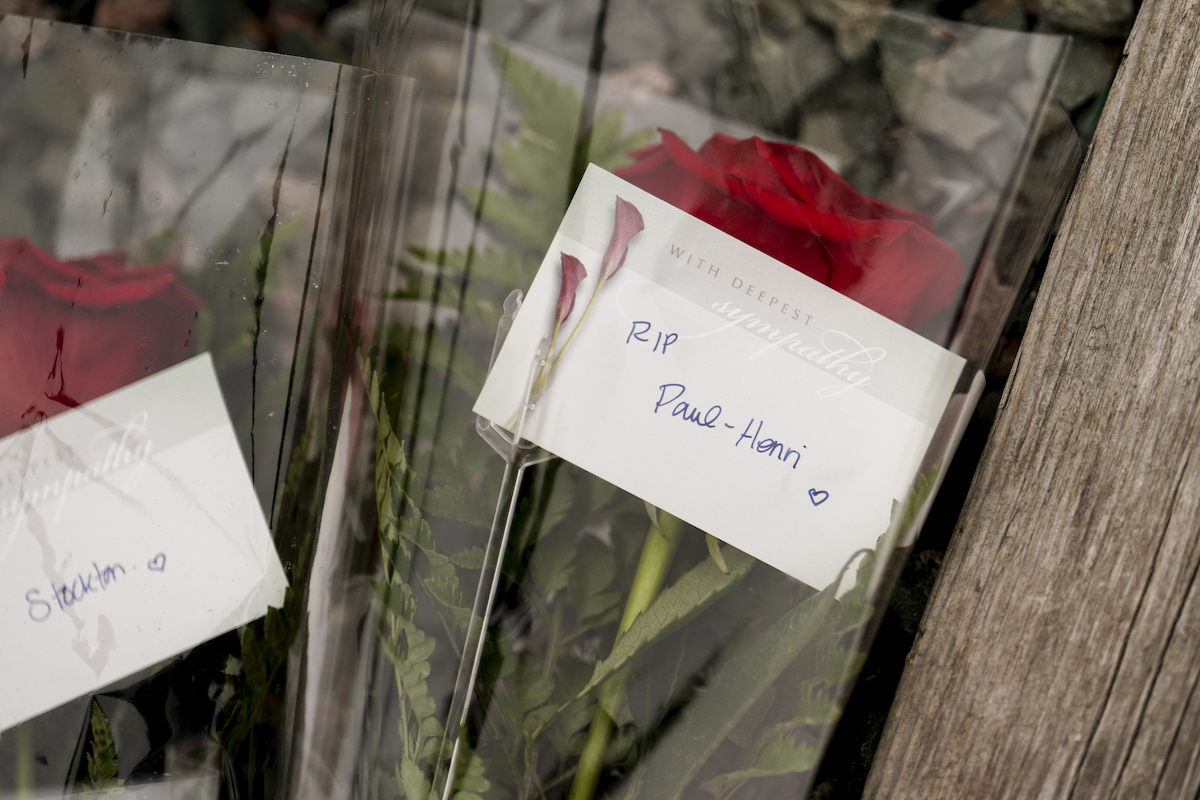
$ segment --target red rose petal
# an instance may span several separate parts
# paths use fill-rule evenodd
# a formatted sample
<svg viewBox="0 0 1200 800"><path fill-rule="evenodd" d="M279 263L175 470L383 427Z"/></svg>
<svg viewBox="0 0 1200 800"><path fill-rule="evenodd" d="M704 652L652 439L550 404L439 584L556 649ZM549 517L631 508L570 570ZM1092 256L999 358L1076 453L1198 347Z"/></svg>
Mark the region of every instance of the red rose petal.
<svg viewBox="0 0 1200 800"><path fill-rule="evenodd" d="M72 261L59 261L24 239L0 239L0 398L0 437L115 390L185 359L191 353L187 342L203 303L179 283L172 268L166 264L128 269L124 255L110 253Z"/></svg>
<svg viewBox="0 0 1200 800"><path fill-rule="evenodd" d="M793 145L754 138L739 140L717 133L694 152L671 131L661 130L662 143L630 154L638 161L615 171L620 177L901 324L915 329L954 299L963 270L955 250L934 235L932 222L926 215L869 198L858 193L812 153Z"/></svg>

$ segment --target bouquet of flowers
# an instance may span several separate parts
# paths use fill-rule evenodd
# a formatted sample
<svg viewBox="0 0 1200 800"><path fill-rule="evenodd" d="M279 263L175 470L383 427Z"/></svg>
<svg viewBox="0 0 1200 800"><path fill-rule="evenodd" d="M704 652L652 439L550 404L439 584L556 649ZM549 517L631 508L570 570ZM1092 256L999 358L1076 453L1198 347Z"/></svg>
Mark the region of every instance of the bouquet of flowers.
<svg viewBox="0 0 1200 800"><path fill-rule="evenodd" d="M0 166L10 178L0 193L0 409L0 567L7 590L1 602L6 639L63 655L53 674L38 674L14 643L0 668L6 698L38 696L17 714L8 698L0 703L0 793L21 796L177 781L205 794L272 796L285 781L289 653L302 645L315 542L350 360L333 357L348 339L359 275L344 268L345 217L334 209L352 189L339 156L356 148L356 131L344 121L362 102L359 74L336 65L126 35L10 16L0 17ZM161 380L203 355L212 366L216 408L168 399ZM102 427L116 397L138 397L133 424L100 432L82 448L57 436L69 416ZM169 523L153 531L155 551L107 553L112 560L87 566L158 507ZM228 439L195 439L193 464L171 461L170 450L206 413ZM218 522L192 525L194 508L237 507ZM242 561L232 542L265 571L235 587ZM193 500L171 507L146 485L175 487ZM228 617L197 625L190 609L227 607ZM130 614L155 614L164 629L130 630ZM27 550L44 554L35 573L12 574ZM145 462L128 480L112 477L135 455ZM210 505L212 484L233 488ZM275 588L255 600L256 579ZM147 577L167 577L153 592Z"/></svg>
<svg viewBox="0 0 1200 800"><path fill-rule="evenodd" d="M980 320L959 318L989 229L1001 229L932 187L978 181L960 159L952 172L912 173L906 157L896 157L889 180L858 181L889 197L888 203L852 186L807 148L652 97L628 73L580 74L573 87L565 65L483 36L462 41L477 85L496 87L494 109L473 94L456 113L460 126L446 152L454 158L453 202L435 215L438 247L407 246L381 338L363 374L376 421L375 516L382 552L374 587L379 650L367 696L360 791L367 796L421 798L757 797L804 793L862 660L879 604L934 491L971 383L991 349L960 341ZM854 552L831 582L812 587L526 441L527 419L554 394L597 308L643 234L645 209L628 194L594 217L609 239L593 253L550 246L589 161L899 325L969 356L966 378L907 493L897 497L874 546ZM471 426L467 407L479 395L516 316L532 314L546 335L536 358L511 379L528 387L525 406ZM940 25L937 32L885 14L873 22L882 50L915 40L947 64L974 32ZM504 294L529 285L542 261L554 274L554 300ZM417 179L413 203L451 203L443 184ZM416 16L413 37L456 42L447 25ZM589 421L576 421L600 442L610 434Z"/></svg>
<svg viewBox="0 0 1200 800"><path fill-rule="evenodd" d="M46 609L71 630L51 643L96 675L0 732L0 792L113 790L166 780L206 795L444 798L759 797L806 790L858 669L895 569L919 526L1026 265L998 269L991 254L1017 203L1016 180L1032 153L1062 42L817 4L763 3L760 17L693 4L602 4L595 20L569 3L532 4L516 17L485 1L469 25L409 4L378 0L362 57L377 74L305 60L223 50L0 17L0 83L0 162L0 367L0 571L8 542L67 542L44 558L45 586L5 590L0 628L49 643ZM647 243L661 241L666 217L708 236L878 327L965 368L949 404L921 401L898 410L928 427L928 442L871 511L872 525L819 555L815 534L782 556L760 543L781 532L698 525L690 511L619 488L624 476L540 447L555 404L585 384L597 416L563 426L634 471L661 462L622 439L610 412L629 400L629 376L594 362L597 336L653 279ZM104 423L95 404L175 373L201 355L212 362L218 425L234 458L170 489L184 493L233 479L259 507L231 526L168 524L160 532L208 565L185 576L170 547L67 575L70 560L154 503L119 484L107 499L138 510L35 531L26 512L151 448L104 428L108 466L33 458L22 443L70 418ZM139 661L94 600L124 575L171 577L172 603L147 595L126 608L184 618L236 571L233 560L211 563L233 527L267 535L250 601L169 651ZM875 349L816 351L764 317L808 314L793 298L741 283L739 263L720 264L725 288L763 313L689 298L771 349L864 384ZM727 429L746 457L797 469L808 446L737 426L665 382L649 415L700 430ZM623 346L662 356L687 351L687 335L624 316ZM8 694L53 693L55 681L19 663L19 646L3 661ZM813 483L776 500L832 511L830 487ZM474 413L494 382L520 384L501 414ZM759 474L724 461L676 458L681 472ZM571 209L599 181L619 187L582 215ZM717 276L718 267L679 246L674 263ZM178 431L210 416L177 413ZM659 47L660 32L697 47ZM106 663L139 662L106 680ZM840 386L826 408L853 404ZM130 640L161 646L167 632ZM165 407L193 408L185 391Z"/></svg>

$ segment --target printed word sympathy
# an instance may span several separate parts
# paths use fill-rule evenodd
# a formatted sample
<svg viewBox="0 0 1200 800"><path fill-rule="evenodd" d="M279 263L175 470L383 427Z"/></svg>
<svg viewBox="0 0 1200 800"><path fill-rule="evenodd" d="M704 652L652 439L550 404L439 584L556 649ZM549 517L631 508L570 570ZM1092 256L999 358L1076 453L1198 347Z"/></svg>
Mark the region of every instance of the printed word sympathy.
<svg viewBox="0 0 1200 800"><path fill-rule="evenodd" d="M107 476L132 465L139 465L138 469L129 476L123 489L128 492L141 476L142 469L152 450L152 443L146 432L148 419L146 412L142 412L129 423L113 426L95 435L90 444L91 456L94 460L89 466L83 467L85 457L73 452L69 454L79 465L68 466L62 474L52 481L44 477L41 485L29 488L22 482L15 496L0 501L0 521L22 518L27 509L52 500L59 500L56 515L60 515L69 493L83 485L98 482ZM60 454L57 458L58 463L70 463ZM36 429L28 434L36 435Z"/></svg>
<svg viewBox="0 0 1200 800"><path fill-rule="evenodd" d="M726 272L722 279L723 268L696 253L688 251L682 247L672 244L669 251L679 264L690 266L707 277L727 281L728 289L752 299L771 315L778 314L788 320L801 322L806 325L810 323L813 317L800 308L793 299L781 296L773 289L747 282L743 277Z"/></svg>
<svg viewBox="0 0 1200 800"><path fill-rule="evenodd" d="M795 332L788 333L764 320L753 312L731 307L728 301L712 304L712 310L731 321L716 330L740 326L770 342L748 357L753 361L773 350L781 348L825 370L846 383L840 387L824 387L816 393L820 396L829 397L871 384L871 378L866 373L887 356L883 348L864 345L849 334L834 330L824 331L815 343L808 343Z"/></svg>
<svg viewBox="0 0 1200 800"><path fill-rule="evenodd" d="M657 415L660 411L681 422L692 425L701 430L731 430L736 432L740 426L721 420L724 409L720 404L707 405L684 398L687 388L683 383L667 383L658 386L658 398L654 404L653 413ZM751 417L735 440L731 438L734 447L773 458L795 470L799 465L803 450L808 449L805 444L796 449L777 439L763 436L764 421Z"/></svg>

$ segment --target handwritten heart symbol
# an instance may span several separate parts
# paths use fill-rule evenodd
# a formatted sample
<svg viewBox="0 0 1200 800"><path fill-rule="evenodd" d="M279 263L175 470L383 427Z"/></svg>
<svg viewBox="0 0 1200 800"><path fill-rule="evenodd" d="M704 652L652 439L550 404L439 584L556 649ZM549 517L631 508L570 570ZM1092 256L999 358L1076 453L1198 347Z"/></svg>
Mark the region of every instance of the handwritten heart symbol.
<svg viewBox="0 0 1200 800"><path fill-rule="evenodd" d="M165 567L166 558L164 553L159 553L148 562L149 569L155 571L164 571Z"/></svg>
<svg viewBox="0 0 1200 800"><path fill-rule="evenodd" d="M810 489L808 492L810 499L814 506L818 506L827 500L829 496L829 492L822 490Z"/></svg>

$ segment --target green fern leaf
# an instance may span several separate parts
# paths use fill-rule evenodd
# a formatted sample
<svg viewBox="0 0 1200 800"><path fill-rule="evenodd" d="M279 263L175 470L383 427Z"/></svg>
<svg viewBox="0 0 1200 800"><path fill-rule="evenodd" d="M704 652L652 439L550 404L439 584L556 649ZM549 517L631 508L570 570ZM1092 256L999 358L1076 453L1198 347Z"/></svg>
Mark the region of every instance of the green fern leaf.
<svg viewBox="0 0 1200 800"><path fill-rule="evenodd" d="M88 777L92 789L98 792L111 790L119 787L124 783L116 777L118 773L118 759L117 746L112 734L110 722L96 700L91 703L90 725L92 734L91 753L87 753Z"/></svg>
<svg viewBox="0 0 1200 800"><path fill-rule="evenodd" d="M551 208L536 198L522 197L494 188L485 191L477 187L466 187L462 190L464 199L482 220L502 232L517 243L539 253L544 253L549 246L557 230L566 201L565 193L561 208Z"/></svg>
<svg viewBox="0 0 1200 800"><path fill-rule="evenodd" d="M569 163L573 151L578 123L581 117L581 100L574 89L557 82L529 60L519 56L494 38L491 43L491 54L504 82L504 88L525 110L521 123L543 139L546 147L563 153Z"/></svg>
<svg viewBox="0 0 1200 800"><path fill-rule="evenodd" d="M709 793L720 796L728 796L733 789L754 778L771 777L795 773L805 773L815 768L819 760L820 752L816 747L805 742L796 742L790 737L781 737L766 742L756 756L751 765L745 768L718 776L702 784L700 788Z"/></svg>

